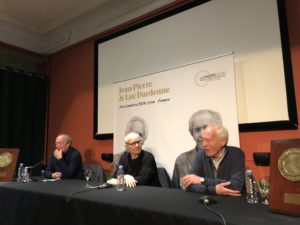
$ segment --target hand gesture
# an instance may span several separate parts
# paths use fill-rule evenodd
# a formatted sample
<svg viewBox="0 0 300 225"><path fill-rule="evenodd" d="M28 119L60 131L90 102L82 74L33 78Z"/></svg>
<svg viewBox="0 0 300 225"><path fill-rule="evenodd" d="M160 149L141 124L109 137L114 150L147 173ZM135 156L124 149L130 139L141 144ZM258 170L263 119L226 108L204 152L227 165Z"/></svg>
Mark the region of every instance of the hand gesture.
<svg viewBox="0 0 300 225"><path fill-rule="evenodd" d="M53 179L61 178L62 177L62 173L60 172L53 172L55 173L51 173L53 174L51 175Z"/></svg>
<svg viewBox="0 0 300 225"><path fill-rule="evenodd" d="M181 178L181 182L184 188L186 188L190 185L195 184L201 184L201 180L200 178L202 177L193 174L189 174Z"/></svg>
<svg viewBox="0 0 300 225"><path fill-rule="evenodd" d="M125 176L124 174L125 183L127 187L133 188L135 187L137 182L134 178L133 176L126 174Z"/></svg>
<svg viewBox="0 0 300 225"><path fill-rule="evenodd" d="M112 178L108 180L107 181L108 184L112 184L114 186L118 185L117 184L117 179L116 178Z"/></svg>
<svg viewBox="0 0 300 225"><path fill-rule="evenodd" d="M217 185L216 186L216 194L221 195L236 196L241 196L241 195L240 191L236 190L234 190L226 188L226 186L228 186L232 183L230 182L223 182L225 183L221 183Z"/></svg>
<svg viewBox="0 0 300 225"><path fill-rule="evenodd" d="M60 159L62 158L62 150L56 149L54 152L54 157L59 160Z"/></svg>

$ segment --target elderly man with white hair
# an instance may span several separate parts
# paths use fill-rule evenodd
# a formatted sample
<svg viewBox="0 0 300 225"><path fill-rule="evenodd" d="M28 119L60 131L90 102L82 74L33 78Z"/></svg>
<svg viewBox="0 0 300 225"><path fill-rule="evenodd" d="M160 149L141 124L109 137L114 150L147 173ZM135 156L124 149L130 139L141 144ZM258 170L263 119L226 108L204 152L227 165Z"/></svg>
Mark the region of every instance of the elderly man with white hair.
<svg viewBox="0 0 300 225"><path fill-rule="evenodd" d="M229 136L227 130L223 125L211 124L206 127L202 132L203 144L202 151L198 151L197 155L193 163L189 174L181 178L183 185L187 191L198 192L205 194L219 195L240 196L243 190L245 181L245 156L243 151L237 147L227 145Z"/></svg>
<svg viewBox="0 0 300 225"><path fill-rule="evenodd" d="M118 165L123 165L124 171L124 176L125 182L127 187L133 188L137 185L160 186L160 183L158 179L158 175L156 163L155 159L152 153L149 152L142 149L143 139L139 134L134 132L129 132L125 137L125 146L126 150L121 157ZM107 182L115 185L116 181L117 171L115 172L112 179Z"/></svg>
<svg viewBox="0 0 300 225"><path fill-rule="evenodd" d="M45 177L55 179L83 179L83 167L81 153L71 145L72 143L72 137L67 134L61 134L56 137L55 145L56 147L48 163L48 165L45 171Z"/></svg>

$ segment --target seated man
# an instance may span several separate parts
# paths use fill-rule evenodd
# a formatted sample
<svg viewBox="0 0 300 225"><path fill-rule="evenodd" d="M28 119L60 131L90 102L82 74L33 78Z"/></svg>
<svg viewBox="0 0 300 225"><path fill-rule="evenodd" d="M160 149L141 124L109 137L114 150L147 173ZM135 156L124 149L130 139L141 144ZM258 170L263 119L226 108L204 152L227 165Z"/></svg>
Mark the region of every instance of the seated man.
<svg viewBox="0 0 300 225"><path fill-rule="evenodd" d="M133 132L138 133L142 139L142 145L143 145L147 138L148 134L148 125L145 120L141 117L137 116L132 116L128 122L127 121L125 132L125 137L128 133ZM114 167L114 169L113 172L116 169L122 154L124 153L122 152L118 153L113 156Z"/></svg>
<svg viewBox="0 0 300 225"><path fill-rule="evenodd" d="M187 191L197 192L205 194L227 195L232 196L240 196L244 186L245 176L245 159L244 152L239 148L231 146L227 146L228 138L228 132L226 128L220 125L208 125L202 133L203 143L203 151L198 151L197 155L193 163L189 174L182 178L182 182Z"/></svg>
<svg viewBox="0 0 300 225"><path fill-rule="evenodd" d="M60 134L56 139L56 148L53 155L50 159L47 167L44 174L46 178L54 178L52 179L60 178L79 179L83 179L83 171L82 158L80 152L71 146L72 139L70 135L66 134Z"/></svg>
<svg viewBox="0 0 300 225"><path fill-rule="evenodd" d="M142 137L138 134L134 132L131 132L126 135L125 140L125 145L126 151L122 154L118 165L123 165L124 170L124 174L125 183L127 187L134 187L138 185L160 186L155 158L154 158L153 154L142 149L142 145L143 141ZM112 179L106 182L111 184L116 185L117 179L116 181L117 174L116 170Z"/></svg>
<svg viewBox="0 0 300 225"><path fill-rule="evenodd" d="M204 109L193 113L189 120L189 131L195 142L196 146L191 150L181 153L176 159L174 166L173 174L172 178L173 186L176 188L182 188L180 181L180 178L188 174L191 168L193 160L196 156L198 151L202 148L202 142L203 142L201 134L202 130L209 124L222 124L222 120L221 116L218 112L210 110Z"/></svg>

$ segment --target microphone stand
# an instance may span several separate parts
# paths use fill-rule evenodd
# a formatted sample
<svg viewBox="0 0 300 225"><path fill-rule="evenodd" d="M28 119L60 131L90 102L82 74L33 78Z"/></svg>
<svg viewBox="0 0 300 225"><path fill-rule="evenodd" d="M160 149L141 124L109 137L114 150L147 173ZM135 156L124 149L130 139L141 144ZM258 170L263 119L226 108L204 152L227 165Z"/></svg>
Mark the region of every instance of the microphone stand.
<svg viewBox="0 0 300 225"><path fill-rule="evenodd" d="M208 183L205 178L201 178L201 183L204 183L205 187L205 195L200 198L199 197L199 202L205 205L204 206L204 207L221 218L222 219L222 223L223 225L227 225L226 221L223 215L220 213L214 210L207 205L212 204L218 203L217 202L217 200L210 195L209 194L208 187Z"/></svg>
<svg viewBox="0 0 300 225"><path fill-rule="evenodd" d="M215 199L210 195L209 196L208 186L208 182L204 179L202 183L204 183L205 187L205 195L201 197L200 196L199 202L205 205L213 204L217 203L217 200Z"/></svg>
<svg viewBox="0 0 300 225"><path fill-rule="evenodd" d="M24 182L29 182L33 181L31 177L32 170L37 166L41 164L43 162L41 161L32 166L26 166L24 169L24 175L25 177ZM29 169L31 169L30 171L29 173Z"/></svg>

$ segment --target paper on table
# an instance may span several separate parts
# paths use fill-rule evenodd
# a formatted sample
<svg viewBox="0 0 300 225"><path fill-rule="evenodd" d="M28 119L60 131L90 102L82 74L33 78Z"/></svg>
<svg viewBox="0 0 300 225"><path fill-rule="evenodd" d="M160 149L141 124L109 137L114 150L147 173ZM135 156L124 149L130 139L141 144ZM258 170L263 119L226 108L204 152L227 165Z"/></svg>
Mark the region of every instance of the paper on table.
<svg viewBox="0 0 300 225"><path fill-rule="evenodd" d="M54 181L60 180L60 178L56 178L54 179L44 179L41 181L45 182Z"/></svg>

